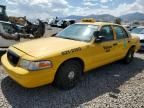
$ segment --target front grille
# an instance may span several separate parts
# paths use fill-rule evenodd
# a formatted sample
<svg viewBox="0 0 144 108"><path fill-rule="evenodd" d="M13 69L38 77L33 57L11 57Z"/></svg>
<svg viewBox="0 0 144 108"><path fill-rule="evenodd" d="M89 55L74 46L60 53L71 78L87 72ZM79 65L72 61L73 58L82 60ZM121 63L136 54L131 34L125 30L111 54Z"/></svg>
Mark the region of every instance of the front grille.
<svg viewBox="0 0 144 108"><path fill-rule="evenodd" d="M140 43L144 43L144 40L140 40Z"/></svg>
<svg viewBox="0 0 144 108"><path fill-rule="evenodd" d="M8 50L7 55L8 61L14 66L16 66L17 65L20 58L19 56L10 50Z"/></svg>

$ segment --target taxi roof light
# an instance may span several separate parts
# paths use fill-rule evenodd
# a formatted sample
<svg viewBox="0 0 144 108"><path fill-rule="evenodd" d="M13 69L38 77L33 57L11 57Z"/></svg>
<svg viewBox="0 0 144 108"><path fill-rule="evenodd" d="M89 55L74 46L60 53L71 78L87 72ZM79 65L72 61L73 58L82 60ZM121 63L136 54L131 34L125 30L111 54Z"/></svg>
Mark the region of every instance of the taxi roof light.
<svg viewBox="0 0 144 108"><path fill-rule="evenodd" d="M97 21L93 18L84 18L80 21L83 22L89 22L93 23Z"/></svg>

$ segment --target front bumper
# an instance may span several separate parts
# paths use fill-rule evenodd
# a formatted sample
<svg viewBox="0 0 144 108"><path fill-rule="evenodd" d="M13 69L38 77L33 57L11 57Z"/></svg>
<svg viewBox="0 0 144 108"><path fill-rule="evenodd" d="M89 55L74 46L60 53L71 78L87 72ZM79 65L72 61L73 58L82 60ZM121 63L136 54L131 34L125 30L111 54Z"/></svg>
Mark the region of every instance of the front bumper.
<svg viewBox="0 0 144 108"><path fill-rule="evenodd" d="M55 73L55 70L51 69L53 68L49 69L45 69L37 71L31 71L31 72L22 68L18 67L14 67L14 66L10 64L7 58L7 55L6 54L2 56L1 61L4 68L10 77L15 81L24 87L28 88L32 88L40 86L47 84L49 84L53 82Z"/></svg>

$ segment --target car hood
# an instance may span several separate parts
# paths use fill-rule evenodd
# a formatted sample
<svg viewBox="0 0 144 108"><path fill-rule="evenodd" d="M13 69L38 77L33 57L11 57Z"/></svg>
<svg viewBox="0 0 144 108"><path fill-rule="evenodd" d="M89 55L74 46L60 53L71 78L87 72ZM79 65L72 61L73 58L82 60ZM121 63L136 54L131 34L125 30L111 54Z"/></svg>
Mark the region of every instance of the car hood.
<svg viewBox="0 0 144 108"><path fill-rule="evenodd" d="M19 50L25 53L34 57L40 57L52 55L61 53L63 51L69 50L75 48L83 47L84 46L89 44L86 42L76 41L74 40L64 39L56 37L48 37L50 38L45 38L29 41L21 43L14 45L12 46Z"/></svg>
<svg viewBox="0 0 144 108"><path fill-rule="evenodd" d="M140 40L144 39L144 34L138 34L132 33L132 36L137 36L141 39Z"/></svg>

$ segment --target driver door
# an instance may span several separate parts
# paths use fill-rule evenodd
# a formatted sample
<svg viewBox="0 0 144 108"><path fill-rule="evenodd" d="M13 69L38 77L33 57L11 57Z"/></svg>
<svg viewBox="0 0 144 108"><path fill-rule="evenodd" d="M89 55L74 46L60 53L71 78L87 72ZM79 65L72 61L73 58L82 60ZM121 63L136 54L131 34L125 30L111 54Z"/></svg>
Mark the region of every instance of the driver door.
<svg viewBox="0 0 144 108"><path fill-rule="evenodd" d="M100 36L103 36L104 37L102 41L103 42L96 43L96 42L91 45L89 49L89 55L91 55L90 60L90 62L91 66L95 68L101 66L112 62L116 60L116 56L115 55L117 50L118 50L116 46L117 43L116 42L113 30L111 26L109 25L105 26L103 26L100 31Z"/></svg>

